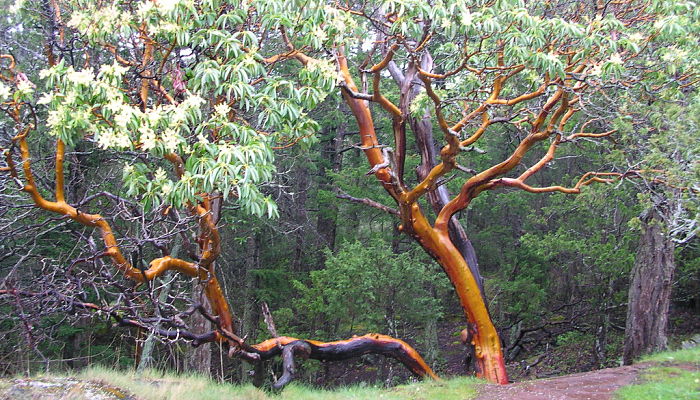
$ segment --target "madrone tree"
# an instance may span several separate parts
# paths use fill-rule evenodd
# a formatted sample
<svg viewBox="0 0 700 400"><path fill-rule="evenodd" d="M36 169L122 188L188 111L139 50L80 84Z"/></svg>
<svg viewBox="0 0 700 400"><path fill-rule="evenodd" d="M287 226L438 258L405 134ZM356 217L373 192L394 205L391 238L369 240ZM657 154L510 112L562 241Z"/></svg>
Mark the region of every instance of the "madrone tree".
<svg viewBox="0 0 700 400"><path fill-rule="evenodd" d="M222 204L231 204L254 215L276 217L276 204L262 192L261 185L274 179L273 151L304 141L313 135L318 125L307 115L334 86L333 74L323 62L294 70L264 55L256 12L239 3L158 1L111 3L46 1L42 7L21 3L16 26L38 24L44 28L44 60L21 60L9 53L1 54L0 95L4 132L2 146L3 212L20 220L27 205L16 193L23 192L32 206L93 230L88 234L76 233L79 245L84 240L88 253L75 258L66 268L41 269L40 275L27 279L26 257L19 257L3 278L0 296L16 307L25 336L32 343L38 316L22 309L70 313L86 310L107 314L124 326L150 331L168 340L188 339L195 346L215 341L227 347L230 355L254 362L282 355L286 372L275 384L281 388L292 378L294 354L322 360L338 360L372 352L396 358L418 375L436 376L415 350L401 340L376 333L330 343L279 336L259 344L250 344L238 336L231 308L217 276L216 261L222 251L218 222ZM75 164L76 148L98 148L122 158L125 193L111 193L115 186L107 179L95 193L70 193L65 178ZM162 299L145 291L170 270L193 279L204 294L200 302L171 294ZM130 242L117 236L125 222L140 225L138 252L125 251ZM126 287L101 266L105 260L138 286ZM200 314L214 326L210 331L196 332L188 318ZM105 199L116 204L117 217L99 214L93 209ZM175 236L186 242L187 258L174 256ZM43 165L48 147L52 165L50 176L36 165ZM130 212L136 205L126 197L136 197L149 215ZM197 238L191 242L186 224L196 224ZM160 254L144 263L140 254ZM309 42L317 40L314 32L305 33ZM94 288L106 288L106 293L95 296ZM39 68L38 77L25 73ZM84 264L88 273L75 273ZM113 171L115 166L103 165L102 169Z"/></svg>
<svg viewBox="0 0 700 400"><path fill-rule="evenodd" d="M530 3L507 1L394 1L339 4L329 10L330 26L343 25L355 29L360 45L347 38L329 38L330 53L339 72L339 86L359 128L362 148L371 166L371 171L398 206L393 210L370 199L353 199L399 216L399 230L411 236L443 267L458 295L469 325L461 338L475 348L477 374L493 382L508 383L500 337L491 320L474 257L463 230L455 218L483 191L510 187L534 193L557 192L575 194L591 183L608 183L629 177L667 184L662 170L635 166L623 170L589 171L568 187L559 185L537 186L526 182L555 159L556 152L561 145L607 138L616 132L607 116L622 104L611 94L641 85L653 99L658 84L691 91L697 80L697 9L693 2L653 2L615 1ZM664 74L656 59L670 40L689 58L681 74ZM307 54L308 44L299 41L282 26L280 32L288 50L287 57L293 57L305 65L318 61ZM482 170L475 170L480 142L506 149L507 156ZM409 131L420 159L415 178L405 174L408 153ZM391 119L391 132L378 132L375 128L376 115L382 113ZM454 196L449 194L445 183L466 174ZM443 139L436 142L434 131Z"/></svg>
<svg viewBox="0 0 700 400"><path fill-rule="evenodd" d="M274 176L272 149L310 141L317 125L308 114L329 93L341 93L359 127L360 143L376 178L396 204L395 210L368 199L354 199L389 211L401 218L400 230L413 238L442 266L454 286L467 320L464 341L473 345L479 375L493 382L508 383L499 335L489 315L473 253L456 216L484 191L510 187L535 193L554 192L577 193L588 184L641 176L661 180L656 170L590 171L570 186L532 186L527 180L552 162L560 145L605 138L615 133L595 111L618 106L606 101L606 93L641 84L656 67L654 62L638 62L640 54L653 54L664 40L689 40L684 25L698 14L691 2L660 1L526 2L515 0L487 1L448 1L391 0L374 2L168 0L109 3L52 0L44 3L46 67L33 82L22 71L22 63L9 54L2 55L2 108L12 124L14 133L4 144L4 174L40 208L96 230L103 242L94 258L107 259L130 280L147 284L170 269L201 281L209 305L196 304L188 313L200 313L213 322L214 330L202 334L189 331L179 318L160 318L158 327L129 307L116 308L59 296L76 307L104 310L125 324L198 343L213 341L228 345L231 355L254 361L282 354L286 373L279 386L291 379L294 355L323 359L341 359L370 351L396 357L417 375L435 376L416 351L400 340L375 334L329 343L283 337L252 345L236 335L233 315L216 277L215 262L222 246L215 219L220 202L231 202L254 214L275 216L275 207L259 187ZM136 196L146 208L164 214L184 209L198 222L197 254L190 260L170 256L167 246L143 269L125 257L109 218L65 201L64 168L66 149L83 141L130 157L123 176L130 196ZM32 145L48 138L54 143L55 171L51 186L34 178ZM480 142L501 143L511 154L484 170L474 170L472 160L481 154ZM405 172L412 142L421 160L415 177ZM7 287L4 294L48 297L57 293L29 292ZM690 85L696 75L674 76L668 85ZM444 184L465 174L460 188L452 195ZM379 114L389 116L391 129L378 131Z"/></svg>

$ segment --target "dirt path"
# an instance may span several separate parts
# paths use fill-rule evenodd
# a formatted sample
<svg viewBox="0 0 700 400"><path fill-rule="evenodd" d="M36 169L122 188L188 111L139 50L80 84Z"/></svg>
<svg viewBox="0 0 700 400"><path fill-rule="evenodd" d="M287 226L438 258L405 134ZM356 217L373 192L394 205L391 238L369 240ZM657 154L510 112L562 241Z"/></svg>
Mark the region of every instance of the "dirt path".
<svg viewBox="0 0 700 400"><path fill-rule="evenodd" d="M630 366L611 368L553 378L521 382L503 386L495 385L488 385L484 386L477 400L607 400L613 398L613 393L623 386L631 384L637 377L639 373L654 364L643 363Z"/></svg>

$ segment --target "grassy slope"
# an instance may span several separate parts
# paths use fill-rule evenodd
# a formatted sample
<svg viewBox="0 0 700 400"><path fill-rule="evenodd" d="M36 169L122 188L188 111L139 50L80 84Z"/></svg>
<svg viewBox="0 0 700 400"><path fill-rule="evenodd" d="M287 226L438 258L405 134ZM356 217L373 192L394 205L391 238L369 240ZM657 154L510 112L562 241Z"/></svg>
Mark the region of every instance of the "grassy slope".
<svg viewBox="0 0 700 400"><path fill-rule="evenodd" d="M467 400L476 397L477 389L482 382L473 378L456 378L439 382L427 381L399 386L390 389L364 386L352 386L327 390L318 389L299 384L291 384L280 393L271 393L256 388L251 385L235 385L218 383L197 375L184 376L153 371L138 375L132 372L119 371L97 367L93 367L74 377L79 379L102 382L110 387L119 388L135 396L140 400L218 400L224 398L230 400L346 400L350 399L363 400ZM652 362L658 364L644 371L637 384L622 388L616 395L617 400L633 400L700 399L700 346L693 349L654 354L643 359L642 362Z"/></svg>
<svg viewBox="0 0 700 400"><path fill-rule="evenodd" d="M149 400L219 400L224 398L231 400L342 400L350 399L387 400L421 399L430 400L466 400L476 396L476 387L479 381L472 378L456 378L440 382L428 381L395 387L388 389L384 388L353 386L340 388L331 391L313 388L303 385L291 384L278 394L269 393L249 385L235 385L218 383L197 375L181 376L152 371L137 376L131 373L100 368L90 368L78 378L100 381L112 386L121 388L135 395L138 399Z"/></svg>
<svg viewBox="0 0 700 400"><path fill-rule="evenodd" d="M660 365L647 369L640 378L639 383L625 387L618 391L616 398L620 400L664 400L668 399L681 400L691 400L700 399L700 350L700 346L691 349L669 352L658 353L646 357L641 361L661 363ZM694 365L696 371L691 371L672 365L680 363Z"/></svg>

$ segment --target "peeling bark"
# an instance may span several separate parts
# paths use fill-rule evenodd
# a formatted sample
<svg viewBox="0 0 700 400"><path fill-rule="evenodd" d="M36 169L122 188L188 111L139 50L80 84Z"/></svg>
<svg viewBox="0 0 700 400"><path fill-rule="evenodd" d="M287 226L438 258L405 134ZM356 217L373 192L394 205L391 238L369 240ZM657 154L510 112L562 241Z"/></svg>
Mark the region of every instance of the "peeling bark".
<svg viewBox="0 0 700 400"><path fill-rule="evenodd" d="M400 340L386 335L376 334L368 334L363 336L355 337L350 339L332 342L323 342L311 340L305 340L289 337L280 337L267 340L246 349L248 355L242 356L258 362L282 355L284 367L284 374L274 386L279 389L290 382L295 372L293 357L298 356L324 361L339 361L367 354L379 354L396 359L409 369L414 375L422 377L428 376L434 379L439 379L418 353L408 344Z"/></svg>
<svg viewBox="0 0 700 400"><path fill-rule="evenodd" d="M437 179L456 165L454 158L461 148L460 142L450 134L442 116L438 115L443 130L448 132L446 139L449 144L441 151L442 162L430 170L420 184L410 191L404 186L399 165L402 160L380 150L371 112L364 99L353 96L358 90L350 74L345 56L340 52L338 56L338 64L344 79L344 98L356 120L360 132L362 147L371 167L371 171L397 203L401 222L399 230L411 236L439 263L449 278L458 296L472 334L471 344L474 349L477 375L495 383L506 384L508 380L500 338L487 309L481 286L481 279L476 265L472 265L456 246L450 234L454 214L459 210L466 208L472 198L476 196L473 192L463 193L439 209L438 217L434 226L428 222L418 202L419 198L425 194L429 194L439 187ZM388 54L382 62L369 71L375 73L375 82L382 68L376 67L381 64L388 66L391 74L403 78L402 83L410 82L408 76L401 76L401 72L391 66ZM397 146L404 142L405 124L398 124L394 117L393 130ZM387 111L402 113L399 109L393 110L378 93L379 86L375 83L373 99L379 102ZM432 98L436 97L427 80L423 80L427 93ZM427 142L423 149L427 152L433 145ZM423 161L425 168L431 161L424 157ZM424 137L433 131L424 130Z"/></svg>

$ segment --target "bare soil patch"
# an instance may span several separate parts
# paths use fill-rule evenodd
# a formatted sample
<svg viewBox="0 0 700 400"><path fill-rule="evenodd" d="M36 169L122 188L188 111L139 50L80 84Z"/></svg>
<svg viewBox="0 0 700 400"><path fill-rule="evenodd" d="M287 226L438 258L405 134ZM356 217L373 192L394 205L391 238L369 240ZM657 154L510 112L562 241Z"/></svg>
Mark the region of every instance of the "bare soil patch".
<svg viewBox="0 0 700 400"><path fill-rule="evenodd" d="M612 399L615 392L623 386L632 384L645 369L658 364L652 363L643 363L615 368L610 368L552 378L520 382L502 386L489 384L482 386L477 400L606 400ZM698 365L686 364L675 365L682 369L698 370Z"/></svg>

